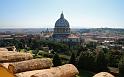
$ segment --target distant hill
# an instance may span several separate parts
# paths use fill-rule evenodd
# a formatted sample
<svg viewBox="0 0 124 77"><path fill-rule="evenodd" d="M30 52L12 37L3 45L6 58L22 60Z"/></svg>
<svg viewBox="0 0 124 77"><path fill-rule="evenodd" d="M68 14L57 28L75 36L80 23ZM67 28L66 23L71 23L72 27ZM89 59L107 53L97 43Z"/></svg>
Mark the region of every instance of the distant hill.
<svg viewBox="0 0 124 77"><path fill-rule="evenodd" d="M39 33L43 31L47 31L47 29L50 31L53 31L53 28L6 28L2 28L1 30L0 28L0 32L14 33L32 33L30 34L35 33ZM124 33L124 29L122 28L71 28L71 31L78 32L86 33L87 32L97 32L95 31L100 32L108 32L112 33L110 32L119 33Z"/></svg>

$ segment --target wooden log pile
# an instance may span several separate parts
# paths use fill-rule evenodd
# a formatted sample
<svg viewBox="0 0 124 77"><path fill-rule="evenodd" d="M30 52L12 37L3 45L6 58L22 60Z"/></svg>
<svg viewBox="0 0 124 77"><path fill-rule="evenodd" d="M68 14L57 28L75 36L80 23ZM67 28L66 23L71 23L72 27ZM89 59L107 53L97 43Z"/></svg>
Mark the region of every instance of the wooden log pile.
<svg viewBox="0 0 124 77"><path fill-rule="evenodd" d="M13 76L11 77L75 77L75 75L77 75L79 73L77 69L74 65L70 64L66 64L61 66L56 67L52 67L53 63L52 65L52 60L49 58L45 58L33 59L33 56L29 53L12 52L11 52L0 52L0 66L5 67L3 68L0 67L0 71L1 70L5 72L3 73L7 73L11 75ZM3 76L2 77L6 77L7 76ZM0 77L1 77L1 74L0 73ZM7 70L9 72L6 72ZM5 70L6 68L6 71ZM1 71L0 72L1 73Z"/></svg>
<svg viewBox="0 0 124 77"><path fill-rule="evenodd" d="M15 74L16 76L17 77L75 77L75 75L77 75L79 73L77 69L74 65L70 64L66 64L61 66L55 67L51 67L50 69L36 70L24 72Z"/></svg>

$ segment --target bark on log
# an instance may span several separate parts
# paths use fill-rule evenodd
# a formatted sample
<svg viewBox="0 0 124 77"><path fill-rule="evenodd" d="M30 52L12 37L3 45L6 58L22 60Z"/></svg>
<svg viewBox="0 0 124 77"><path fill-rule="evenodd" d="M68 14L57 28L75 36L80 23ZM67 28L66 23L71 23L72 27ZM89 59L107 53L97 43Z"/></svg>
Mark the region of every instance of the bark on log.
<svg viewBox="0 0 124 77"><path fill-rule="evenodd" d="M8 71L9 70L4 67L4 66L0 65L0 77L15 77L14 74L13 74Z"/></svg>
<svg viewBox="0 0 124 77"><path fill-rule="evenodd" d="M37 70L41 69L50 68L53 64L52 65L52 60L49 58L44 58L40 59L35 59L18 62L14 62L16 63L9 64L8 68L11 72L15 74L16 73L18 73L28 71Z"/></svg>
<svg viewBox="0 0 124 77"><path fill-rule="evenodd" d="M55 67L53 67L49 69L37 70L24 72L15 74L16 76L17 77L75 77L75 75L79 74L79 73L77 69L74 65L70 64L66 64L61 66Z"/></svg>
<svg viewBox="0 0 124 77"><path fill-rule="evenodd" d="M26 53L16 52L11 52L7 51L9 52L0 52L0 63L13 62L23 61L26 60L33 59L33 57L30 53Z"/></svg>

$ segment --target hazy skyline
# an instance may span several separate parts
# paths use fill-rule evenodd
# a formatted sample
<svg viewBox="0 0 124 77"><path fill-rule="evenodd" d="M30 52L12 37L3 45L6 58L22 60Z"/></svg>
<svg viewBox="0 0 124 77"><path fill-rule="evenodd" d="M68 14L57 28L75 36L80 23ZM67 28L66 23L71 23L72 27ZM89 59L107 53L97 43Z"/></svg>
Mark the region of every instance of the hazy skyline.
<svg viewBox="0 0 124 77"><path fill-rule="evenodd" d="M72 28L102 28L106 27L111 28L124 28L124 0L0 0L0 28L53 28L56 21L60 16L61 12L63 11L66 20L67 19L69 21L71 29Z"/></svg>

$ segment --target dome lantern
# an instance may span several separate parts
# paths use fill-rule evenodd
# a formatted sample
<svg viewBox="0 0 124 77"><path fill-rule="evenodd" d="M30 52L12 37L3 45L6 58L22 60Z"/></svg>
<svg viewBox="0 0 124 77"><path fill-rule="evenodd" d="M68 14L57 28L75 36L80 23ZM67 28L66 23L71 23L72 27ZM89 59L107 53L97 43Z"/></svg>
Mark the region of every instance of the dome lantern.
<svg viewBox="0 0 124 77"><path fill-rule="evenodd" d="M63 19L64 19L64 15L62 11L60 18Z"/></svg>

